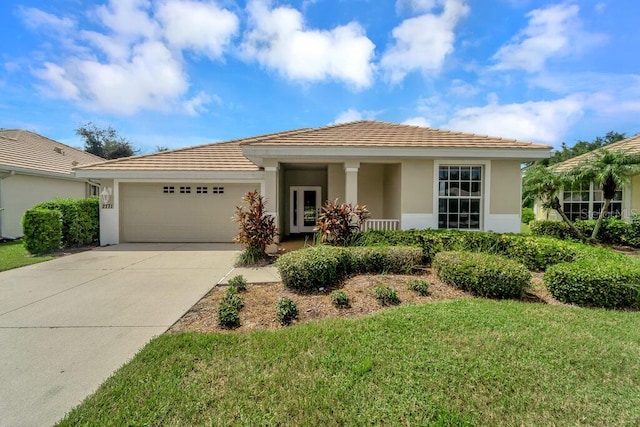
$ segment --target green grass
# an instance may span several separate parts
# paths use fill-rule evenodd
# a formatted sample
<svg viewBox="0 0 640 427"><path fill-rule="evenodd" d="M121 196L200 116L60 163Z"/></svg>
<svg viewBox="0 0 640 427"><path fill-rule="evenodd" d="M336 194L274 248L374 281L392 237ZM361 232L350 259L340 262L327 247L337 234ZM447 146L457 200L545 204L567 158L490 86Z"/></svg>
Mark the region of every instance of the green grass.
<svg viewBox="0 0 640 427"><path fill-rule="evenodd" d="M43 256L29 256L28 252L20 241L15 241L13 242L0 243L0 271L3 271L37 263L50 260L53 257Z"/></svg>
<svg viewBox="0 0 640 427"><path fill-rule="evenodd" d="M607 311L478 299L460 299L417 306L405 306L360 319L335 319L304 324L280 330L232 334L207 334L191 333L162 336L154 340L62 421L62 425L403 425L640 425L640 313Z"/></svg>

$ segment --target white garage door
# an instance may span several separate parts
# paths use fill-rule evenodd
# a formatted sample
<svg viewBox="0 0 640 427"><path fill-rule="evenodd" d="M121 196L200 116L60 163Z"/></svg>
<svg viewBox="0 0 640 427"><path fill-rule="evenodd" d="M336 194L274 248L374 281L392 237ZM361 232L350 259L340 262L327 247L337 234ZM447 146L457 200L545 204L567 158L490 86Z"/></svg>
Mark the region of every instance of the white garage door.
<svg viewBox="0 0 640 427"><path fill-rule="evenodd" d="M244 194L257 188L260 184L202 184L122 183L120 187L120 223L121 241L126 242L231 242L236 235L238 229L231 219Z"/></svg>

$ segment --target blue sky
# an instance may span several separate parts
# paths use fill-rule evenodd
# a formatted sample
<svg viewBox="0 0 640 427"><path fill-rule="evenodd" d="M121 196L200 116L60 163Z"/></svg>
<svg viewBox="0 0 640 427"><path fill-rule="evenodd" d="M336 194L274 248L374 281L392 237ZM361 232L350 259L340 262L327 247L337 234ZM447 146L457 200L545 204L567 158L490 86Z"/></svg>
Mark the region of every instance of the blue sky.
<svg viewBox="0 0 640 427"><path fill-rule="evenodd" d="M630 136L640 132L640 33L638 29L639 1L428 0L256 0L246 1L220 0L3 0L0 5L0 127L28 129L74 146L82 145L73 130L89 120L100 126L111 125L143 152L154 151L156 146L179 147L291 129L363 119L371 119L508 137L556 145L592 139L612 129Z"/></svg>

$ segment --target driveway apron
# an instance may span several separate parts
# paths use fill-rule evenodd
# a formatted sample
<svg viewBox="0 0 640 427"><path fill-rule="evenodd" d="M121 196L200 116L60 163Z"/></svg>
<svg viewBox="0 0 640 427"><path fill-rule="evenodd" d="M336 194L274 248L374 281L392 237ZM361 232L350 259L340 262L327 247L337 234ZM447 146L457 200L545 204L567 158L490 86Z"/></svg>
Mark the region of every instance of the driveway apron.
<svg viewBox="0 0 640 427"><path fill-rule="evenodd" d="M97 388L112 373L131 358L154 337L163 333L232 269L239 248L231 244L121 244L67 256L46 262L0 273L0 426L36 426L52 425Z"/></svg>

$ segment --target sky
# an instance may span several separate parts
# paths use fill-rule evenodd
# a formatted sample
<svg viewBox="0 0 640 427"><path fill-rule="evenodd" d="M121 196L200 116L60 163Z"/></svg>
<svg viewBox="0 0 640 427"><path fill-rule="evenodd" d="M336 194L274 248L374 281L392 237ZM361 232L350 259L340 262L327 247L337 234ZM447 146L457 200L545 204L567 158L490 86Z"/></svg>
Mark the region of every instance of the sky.
<svg viewBox="0 0 640 427"><path fill-rule="evenodd" d="M640 132L640 2L633 0L538 1L530 0L247 0L3 0L0 4L0 127L30 130L75 147L83 146L74 129L90 121L100 127L112 126L144 154L160 147L176 148L305 127L313 127L364 119L407 124L511 138L554 145L592 139L612 130L631 136Z"/></svg>

